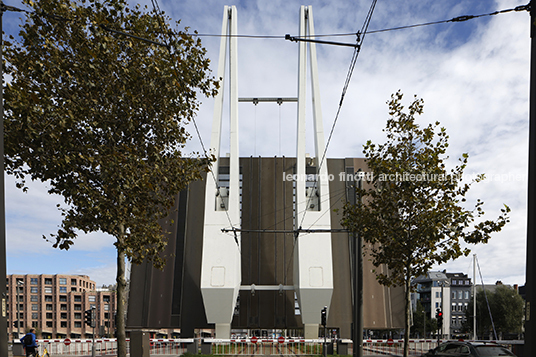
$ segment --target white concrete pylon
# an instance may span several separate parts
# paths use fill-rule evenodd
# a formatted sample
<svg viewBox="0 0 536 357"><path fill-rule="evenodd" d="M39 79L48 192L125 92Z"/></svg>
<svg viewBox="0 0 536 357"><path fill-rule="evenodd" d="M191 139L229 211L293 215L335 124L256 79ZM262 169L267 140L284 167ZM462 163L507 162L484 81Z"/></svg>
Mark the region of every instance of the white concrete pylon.
<svg viewBox="0 0 536 357"><path fill-rule="evenodd" d="M296 201L295 229L304 228L331 229L328 173L327 168L327 158L322 161L325 148L318 78L318 72L315 43L299 41L298 100ZM297 296L304 328L305 338L318 338L318 326L321 320L321 310L325 305L329 308L333 291L333 275L331 233L315 233L306 235L300 234L296 239L294 253L294 285ZM307 47L309 51L310 71L312 93L315 150L316 162L316 185L308 188L306 182L306 118ZM299 37L314 38L314 31L312 6L301 6L300 14Z"/></svg>
<svg viewBox="0 0 536 357"><path fill-rule="evenodd" d="M222 78L219 91L215 99L215 103L211 139L211 151L215 156L217 160L212 166L213 175L208 172L206 182L204 226L201 277L201 291L208 323L214 323L216 328L216 338L230 338L230 328L241 282L240 241L239 232L234 236L223 233L220 229L231 227L240 227L239 179L238 120L237 58L237 18L235 6L225 6L224 9L218 69L218 78ZM221 133L223 110L225 70L228 44L229 44L230 102L230 147L229 188L218 188L218 175L220 160Z"/></svg>

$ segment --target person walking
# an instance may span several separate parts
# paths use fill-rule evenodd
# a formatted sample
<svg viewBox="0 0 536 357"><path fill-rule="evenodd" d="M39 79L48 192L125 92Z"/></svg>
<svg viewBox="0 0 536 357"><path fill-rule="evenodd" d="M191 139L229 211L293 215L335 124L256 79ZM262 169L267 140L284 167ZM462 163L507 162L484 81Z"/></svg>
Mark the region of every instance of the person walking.
<svg viewBox="0 0 536 357"><path fill-rule="evenodd" d="M37 348L38 347L36 339L35 330L34 328L31 328L27 334L20 339L20 340L24 347L26 352L26 357L33 356L34 356Z"/></svg>

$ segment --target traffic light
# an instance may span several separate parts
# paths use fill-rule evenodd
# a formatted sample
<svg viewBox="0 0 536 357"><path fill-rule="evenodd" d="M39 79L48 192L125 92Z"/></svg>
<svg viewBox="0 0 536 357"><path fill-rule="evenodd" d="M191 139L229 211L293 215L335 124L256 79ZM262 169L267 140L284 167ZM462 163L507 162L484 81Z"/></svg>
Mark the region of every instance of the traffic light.
<svg viewBox="0 0 536 357"><path fill-rule="evenodd" d="M327 322L327 306L325 306L321 311L321 325L326 326Z"/></svg>
<svg viewBox="0 0 536 357"><path fill-rule="evenodd" d="M84 315L85 319L85 323L91 327L95 327L95 311L92 307L92 309L85 310Z"/></svg>
<svg viewBox="0 0 536 357"><path fill-rule="evenodd" d="M438 321L438 326L442 327L443 321L443 314L441 310L438 311L437 323Z"/></svg>

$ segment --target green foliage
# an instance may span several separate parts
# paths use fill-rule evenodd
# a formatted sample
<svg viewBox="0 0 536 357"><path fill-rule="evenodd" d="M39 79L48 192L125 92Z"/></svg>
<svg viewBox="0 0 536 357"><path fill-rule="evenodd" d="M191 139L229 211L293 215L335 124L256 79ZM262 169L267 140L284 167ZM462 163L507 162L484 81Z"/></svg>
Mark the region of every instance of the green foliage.
<svg viewBox="0 0 536 357"><path fill-rule="evenodd" d="M492 233L500 231L508 221L509 208L505 206L497 219L481 221L483 201L478 200L472 209L466 209L462 205L466 200L465 196L472 184L483 179L483 174L469 183L462 182L469 155L463 154L457 166L450 170L445 166L448 137L445 128L439 127L439 122L420 128L414 117L423 113L423 100L415 97L405 113L401 100L403 96L400 91L393 95L388 103L390 117L384 130L388 140L383 144L375 144L369 141L364 146L364 154L371 175L366 175L365 185L356 192L362 199L362 204L345 204L342 224L352 232L361 235L376 267L385 264L389 268L387 273L376 272L378 281L385 286L404 286L406 290L406 341L409 336L409 293L411 279L424 274L434 265L443 263L469 253L469 248L462 248L462 243L487 243Z"/></svg>
<svg viewBox="0 0 536 357"><path fill-rule="evenodd" d="M57 233L50 236L54 247L68 250L79 232L101 231L116 237L117 259L117 320L118 356L126 357L125 326L125 256L135 264L147 259L161 269L166 261L160 254L166 245L168 232L161 224L174 205L176 195L192 181L200 179L210 163L210 159L202 159L197 154L185 155L182 151L189 136L185 127L200 107L197 95L214 96L219 85L209 75L209 61L199 39L169 25L162 15L139 8L128 9L126 0L24 0L34 11L29 12L17 39L11 38L4 42L5 75L11 79L4 87L5 171L17 177L17 186L24 190L26 177L48 183L49 193L63 195L66 206L57 205L62 212L63 220Z"/></svg>
<svg viewBox="0 0 536 357"><path fill-rule="evenodd" d="M35 9L21 26L20 40L11 39L5 43L6 75L13 78L5 87L5 123L6 171L18 178L18 187L25 189L25 177L48 182L50 193L62 195L68 207L61 208L64 218L59 231L52 236L56 248L69 249L76 237L76 229L84 232L103 231L117 238L116 247L136 264L147 258L154 260L156 266L163 267L163 262L158 255L166 241L158 221L167 215L174 202L175 195L191 181L198 179L207 166L207 161L194 156L186 157L181 151L189 137L184 125L193 118L199 106L197 92L209 96L215 93L216 83L207 77L209 62L199 40L162 22L159 15L138 8L129 9L125 0L82 0L78 2L67 0L24 1ZM113 29L162 43L170 42L172 53L166 48L110 32L107 28Z"/></svg>
<svg viewBox="0 0 536 357"><path fill-rule="evenodd" d="M521 334L523 325L524 303L523 299L513 288L503 285L497 285L495 291L486 291L487 300L483 290L477 291L477 332L479 337L486 340L490 335L493 336L493 328L490 317L490 311L497 334ZM473 332L473 306L474 304L472 298L466 313L466 321L463 327L466 332ZM489 300L489 311L487 302Z"/></svg>
<svg viewBox="0 0 536 357"><path fill-rule="evenodd" d="M388 274L377 274L380 283L389 286L404 285L410 278L425 274L435 264L440 264L469 253L469 249L461 247L461 242L474 243L488 243L491 233L500 231L508 221L509 208L505 206L497 220L487 220L471 225L484 214L482 207L483 203L479 199L472 210L465 209L460 203L465 202L465 196L472 183L480 181L483 175L469 183L461 182L469 155L465 154L459 159L460 164L449 171L445 166L448 138L445 128L439 128L439 122L421 129L415 121L415 115L423 113L423 100L415 98L409 107L409 113L405 113L401 104L402 94L398 91L388 103L390 118L386 125L387 143L378 145L368 142L364 147L365 160L373 176L358 193L365 204L345 205L343 225L362 236L372 254L374 266L387 264L390 269Z"/></svg>

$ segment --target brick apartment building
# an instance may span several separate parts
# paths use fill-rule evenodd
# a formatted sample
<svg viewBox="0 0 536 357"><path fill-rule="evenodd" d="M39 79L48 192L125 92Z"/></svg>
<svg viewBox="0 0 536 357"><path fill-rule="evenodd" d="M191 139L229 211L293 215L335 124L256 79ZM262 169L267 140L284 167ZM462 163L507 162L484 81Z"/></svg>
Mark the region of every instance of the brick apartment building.
<svg viewBox="0 0 536 357"><path fill-rule="evenodd" d="M7 291L8 295L7 304L8 331L11 336L15 336L19 330L22 335L31 328L35 328L37 336L43 338L85 338L93 336L93 329L85 324L84 311L94 307L96 311L96 319L95 336L113 336L115 331L116 292L104 289L97 289L95 282L85 275L18 275L14 274L7 276ZM19 328L15 327L17 321L21 322Z"/></svg>

